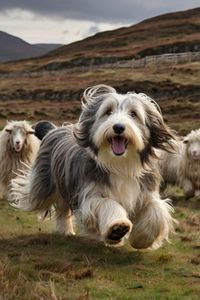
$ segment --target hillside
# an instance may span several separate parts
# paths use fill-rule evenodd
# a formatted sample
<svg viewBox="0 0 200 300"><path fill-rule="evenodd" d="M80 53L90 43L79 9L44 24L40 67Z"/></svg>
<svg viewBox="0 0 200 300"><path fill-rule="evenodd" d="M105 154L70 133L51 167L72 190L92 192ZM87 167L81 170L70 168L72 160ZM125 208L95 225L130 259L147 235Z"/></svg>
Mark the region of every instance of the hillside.
<svg viewBox="0 0 200 300"><path fill-rule="evenodd" d="M106 57L122 59L139 58L149 55L155 55L165 53L172 53L192 51L200 51L200 8L167 14L149 19L127 28L121 28L111 31L99 33L82 41L76 42L58 49L48 54L49 58L57 57L57 59L76 59L83 57Z"/></svg>
<svg viewBox="0 0 200 300"><path fill-rule="evenodd" d="M200 8L167 14L149 19L132 26L124 28L120 28L116 30L99 33L86 39L62 47L53 51L48 54L48 59L44 58L45 61L54 60L47 63L41 68L51 70L69 68L73 66L88 66L92 63L98 65L105 63L112 63L119 60L138 59L146 56L155 55L166 53L175 53L193 51L200 51Z"/></svg>

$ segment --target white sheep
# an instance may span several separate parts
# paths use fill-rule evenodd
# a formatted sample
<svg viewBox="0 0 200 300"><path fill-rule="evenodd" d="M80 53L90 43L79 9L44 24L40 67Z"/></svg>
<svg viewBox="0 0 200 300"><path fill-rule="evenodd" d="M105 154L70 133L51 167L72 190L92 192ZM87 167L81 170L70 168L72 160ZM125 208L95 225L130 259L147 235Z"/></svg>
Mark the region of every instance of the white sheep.
<svg viewBox="0 0 200 300"><path fill-rule="evenodd" d="M161 174L163 178L165 183L178 184L182 188L186 197L187 198L200 195L200 129L193 130L181 141L177 141L177 149L175 153L169 153L162 151L160 155L159 167L160 167Z"/></svg>
<svg viewBox="0 0 200 300"><path fill-rule="evenodd" d="M25 164L31 165L35 158L39 148L40 142L38 138L34 135L34 131L27 121L12 121L7 123L7 124L4 128L0 133L0 190L6 198L8 196L10 180L15 177L19 169L22 170L25 168Z"/></svg>

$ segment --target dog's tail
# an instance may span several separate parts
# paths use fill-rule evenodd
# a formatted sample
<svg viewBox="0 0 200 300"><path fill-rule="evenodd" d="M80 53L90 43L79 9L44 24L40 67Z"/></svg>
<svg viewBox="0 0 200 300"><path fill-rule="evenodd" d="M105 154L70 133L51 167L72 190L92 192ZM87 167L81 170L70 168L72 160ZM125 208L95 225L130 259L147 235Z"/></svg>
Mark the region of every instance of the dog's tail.
<svg viewBox="0 0 200 300"><path fill-rule="evenodd" d="M56 126L51 122L47 121L43 120L45 121L40 121L36 123L33 127L33 128L35 131L35 135L38 139L42 140L47 134L50 131L56 128Z"/></svg>
<svg viewBox="0 0 200 300"><path fill-rule="evenodd" d="M41 195L43 194L40 194L40 187L38 184L38 179L35 174L34 169L33 169L29 167L26 171L24 171L20 170L17 176L11 181L11 185L9 197L9 201L11 205L15 208L25 211L34 212L32 211L38 212L46 216L47 212L49 212L50 211L53 204L53 200L52 197L46 197Z"/></svg>
<svg viewBox="0 0 200 300"><path fill-rule="evenodd" d="M19 209L26 211L32 211L35 209L32 207L31 194L31 168L29 165L25 165L26 169L24 170L19 170L16 177L15 178L11 180L10 188L9 201L12 206Z"/></svg>

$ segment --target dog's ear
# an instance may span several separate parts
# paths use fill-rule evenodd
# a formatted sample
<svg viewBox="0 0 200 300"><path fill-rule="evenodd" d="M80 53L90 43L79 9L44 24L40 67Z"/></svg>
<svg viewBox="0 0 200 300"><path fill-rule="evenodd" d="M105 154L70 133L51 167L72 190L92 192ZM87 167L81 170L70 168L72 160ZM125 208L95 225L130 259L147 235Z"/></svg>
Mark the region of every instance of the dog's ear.
<svg viewBox="0 0 200 300"><path fill-rule="evenodd" d="M79 145L79 146L84 148L88 148L88 147L96 154L98 150L97 149L92 141L91 132L91 128L94 122L94 115L93 118L90 118L84 121L80 121L76 124L74 125L73 129L73 133L74 137Z"/></svg>
<svg viewBox="0 0 200 300"><path fill-rule="evenodd" d="M73 133L74 137L75 138L79 145L80 146L85 148L89 147L88 139L89 135L87 134L88 130L87 130L86 126L85 126L79 122L77 123L76 123L73 129Z"/></svg>
<svg viewBox="0 0 200 300"><path fill-rule="evenodd" d="M153 103L150 103L152 104L148 107L147 108L147 117L148 115L147 125L149 128L150 132L150 136L149 141L152 147L159 149L162 149L167 151L170 152L174 150L174 140L176 140L176 138L175 134L165 123L163 119L161 111L158 105Z"/></svg>

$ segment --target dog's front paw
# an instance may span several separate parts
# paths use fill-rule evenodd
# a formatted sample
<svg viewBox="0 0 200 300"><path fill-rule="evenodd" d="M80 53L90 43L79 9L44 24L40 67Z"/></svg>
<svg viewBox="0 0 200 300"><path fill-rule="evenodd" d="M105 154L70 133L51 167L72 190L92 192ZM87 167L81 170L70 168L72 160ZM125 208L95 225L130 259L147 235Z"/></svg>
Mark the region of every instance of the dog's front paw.
<svg viewBox="0 0 200 300"><path fill-rule="evenodd" d="M105 239L106 243L111 244L116 244L120 243L123 237L130 231L132 227L132 223L128 220L121 220L123 221L118 221L112 224L107 232Z"/></svg>

